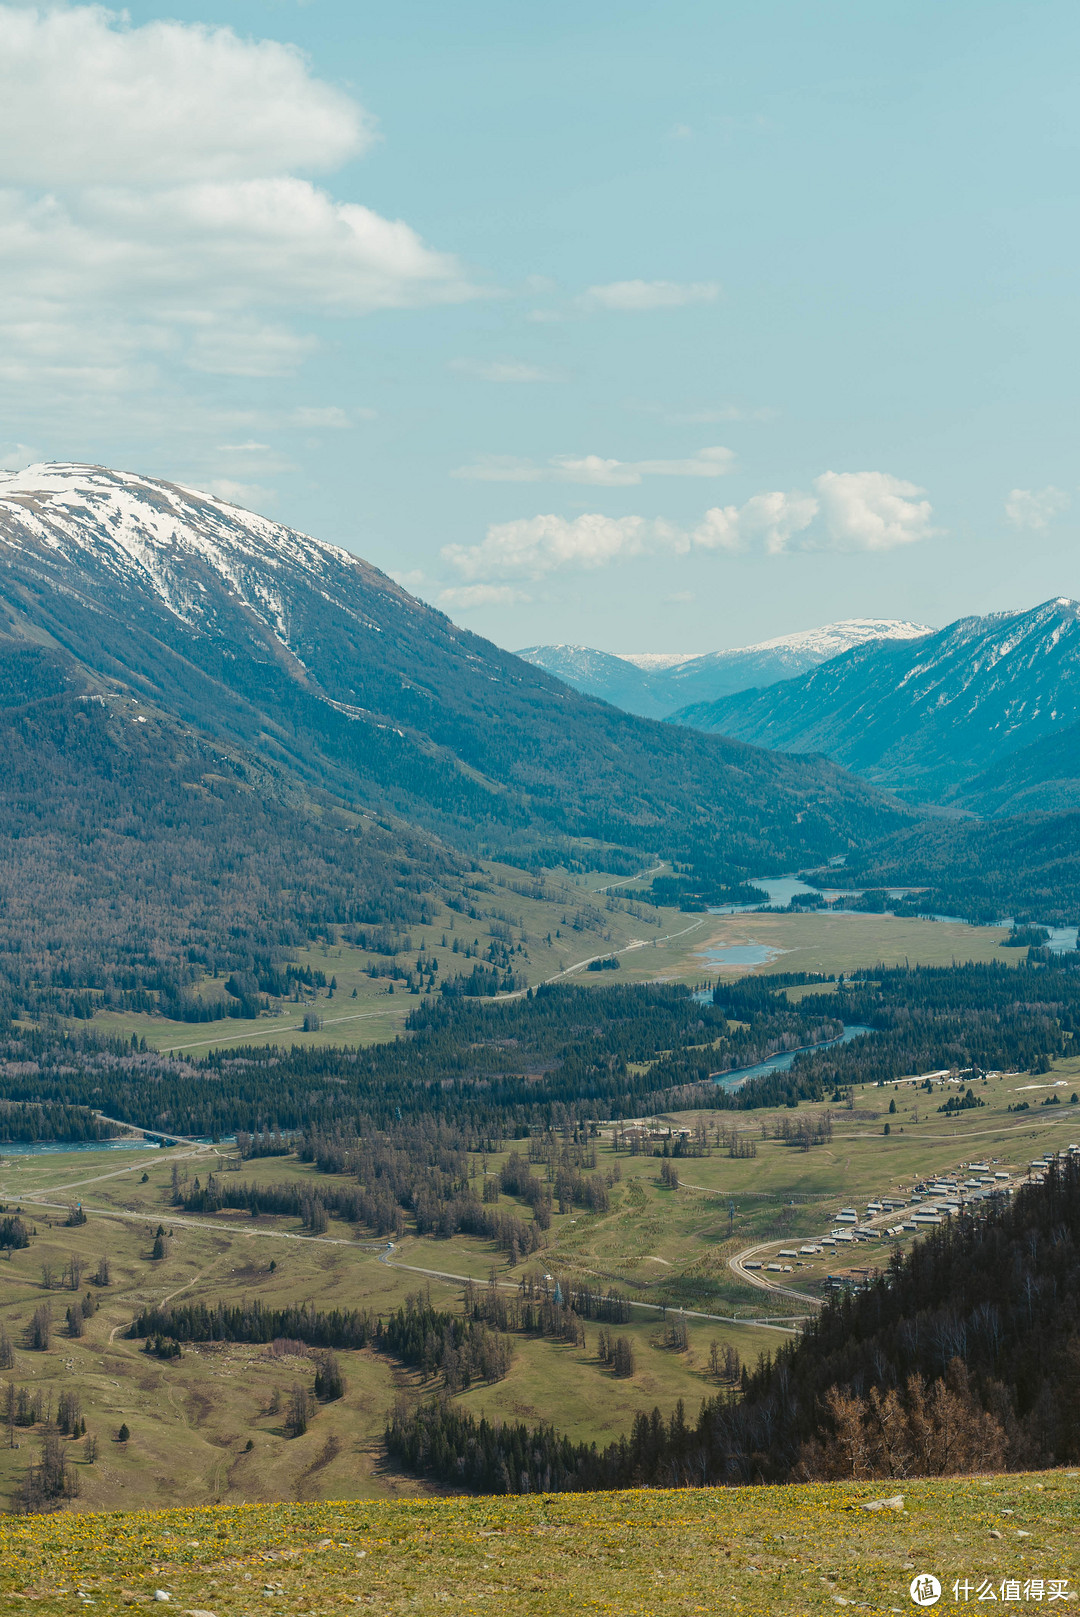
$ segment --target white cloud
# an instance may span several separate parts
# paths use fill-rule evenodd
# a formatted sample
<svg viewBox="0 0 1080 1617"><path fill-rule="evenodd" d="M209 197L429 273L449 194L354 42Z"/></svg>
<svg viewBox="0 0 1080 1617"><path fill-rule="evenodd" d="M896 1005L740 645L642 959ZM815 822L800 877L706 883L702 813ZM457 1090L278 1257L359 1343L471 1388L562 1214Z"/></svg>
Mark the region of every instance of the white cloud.
<svg viewBox="0 0 1080 1617"><path fill-rule="evenodd" d="M175 327L194 324L216 310L303 304L336 313L357 313L466 296L467 291L450 258L428 250L408 225L384 219L359 204L338 202L306 180L288 176L153 190L86 189L64 200L9 191L0 194L0 271L5 292L31 310L126 301Z"/></svg>
<svg viewBox="0 0 1080 1617"><path fill-rule="evenodd" d="M450 368L459 372L487 382L515 384L558 381L564 379L560 373L524 362L508 360L487 362L469 359L458 359L450 362Z"/></svg>
<svg viewBox="0 0 1080 1617"><path fill-rule="evenodd" d="M509 585L477 584L444 589L439 596L439 604L445 607L467 610L493 606L510 606L529 600L528 596Z"/></svg>
<svg viewBox="0 0 1080 1617"><path fill-rule="evenodd" d="M818 511L818 501L805 494L776 491L751 497L742 507L731 506L709 510L692 535L693 546L700 549L738 551L757 545L772 555L786 549L792 537L810 527Z"/></svg>
<svg viewBox="0 0 1080 1617"><path fill-rule="evenodd" d="M583 305L624 312L637 312L715 302L720 293L719 282L680 283L668 281L628 280L590 287L578 301Z"/></svg>
<svg viewBox="0 0 1080 1617"><path fill-rule="evenodd" d="M682 459L657 459L629 462L592 455L559 455L542 464L509 456L481 456L474 463L455 469L451 475L464 480L496 482L530 482L551 481L613 487L639 485L645 476L697 477L715 477L731 472L735 459L733 451L722 446L711 446Z"/></svg>
<svg viewBox="0 0 1080 1617"><path fill-rule="evenodd" d="M351 97L311 76L305 56L292 45L239 38L230 28L157 21L131 28L123 15L100 6L46 7L0 5L0 147L6 184L68 188L81 184L160 185L192 180L251 178L277 172L330 171L363 151L373 139L373 120Z"/></svg>
<svg viewBox="0 0 1080 1617"><path fill-rule="evenodd" d="M373 139L372 119L352 97L313 76L304 56L290 45L241 38L228 29L164 21L132 28L124 15L95 6L20 7L0 5L0 254L0 379L18 386L23 415L38 400L52 419L92 404L98 419L107 399L122 399L140 419L148 401L184 410L164 380L182 366L196 372L258 378L290 374L319 344L308 328L313 315L345 316L466 299L474 294L452 257L429 248L409 225L333 195L306 176L360 155Z"/></svg>
<svg viewBox="0 0 1080 1617"><path fill-rule="evenodd" d="M582 456L556 456L548 467L543 469L540 475L559 481L599 486L632 486L641 483L641 471L636 465L591 454Z"/></svg>
<svg viewBox="0 0 1080 1617"><path fill-rule="evenodd" d="M1068 509L1071 503L1069 494L1051 484L1039 490L1012 489L1006 500L1005 509L1008 520L1017 528L1038 531L1045 529L1056 517Z"/></svg>
<svg viewBox="0 0 1080 1617"><path fill-rule="evenodd" d="M915 498L924 492L912 483L878 472L839 474L828 471L814 480L814 493L773 491L752 496L744 504L710 508L696 526L688 530L665 520L635 515L613 518L597 512L569 518L549 513L490 526L482 542L473 546L449 545L440 552L444 560L465 579L479 583L520 578L538 579L563 568L595 569L651 553L687 554L693 551L762 552L778 556L797 545L802 550L882 551L934 535L929 500Z"/></svg>
<svg viewBox="0 0 1080 1617"><path fill-rule="evenodd" d="M611 518L596 512L568 519L552 514L491 525L482 543L469 547L454 545L443 547L442 556L467 579L539 578L568 565L592 570L643 553L655 544L670 543L676 531L667 524L635 516Z"/></svg>
<svg viewBox="0 0 1080 1617"><path fill-rule="evenodd" d="M295 372L317 345L315 339L277 325L244 320L231 322L222 313L213 319L205 311L195 330L176 332L176 349L190 369L208 374L258 378L288 375Z"/></svg>
<svg viewBox="0 0 1080 1617"><path fill-rule="evenodd" d="M814 486L820 500L821 514L829 544L836 549L852 551L882 551L930 537L937 531L931 526L932 508L928 500L915 498L926 492L912 483L881 472L837 473L829 471L815 479Z"/></svg>

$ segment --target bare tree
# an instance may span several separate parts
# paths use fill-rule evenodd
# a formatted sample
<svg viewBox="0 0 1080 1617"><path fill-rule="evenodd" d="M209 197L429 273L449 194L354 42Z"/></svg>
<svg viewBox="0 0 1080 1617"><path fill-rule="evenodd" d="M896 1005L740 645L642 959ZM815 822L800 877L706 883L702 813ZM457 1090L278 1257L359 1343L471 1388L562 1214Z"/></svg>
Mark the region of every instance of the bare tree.
<svg viewBox="0 0 1080 1617"><path fill-rule="evenodd" d="M47 1351L50 1345L52 1322L51 1306L44 1302L35 1310L27 1330L27 1346L34 1351Z"/></svg>
<svg viewBox="0 0 1080 1617"><path fill-rule="evenodd" d="M290 1437L298 1437L306 1433L311 1415L311 1395L305 1386L297 1384L292 1389L286 1414L286 1429Z"/></svg>

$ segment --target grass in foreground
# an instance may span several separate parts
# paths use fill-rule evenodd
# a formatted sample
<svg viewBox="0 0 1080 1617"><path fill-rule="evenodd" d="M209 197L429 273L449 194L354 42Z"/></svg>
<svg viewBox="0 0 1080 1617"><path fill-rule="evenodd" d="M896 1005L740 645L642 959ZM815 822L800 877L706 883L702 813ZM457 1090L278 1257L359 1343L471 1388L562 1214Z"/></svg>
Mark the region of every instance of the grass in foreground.
<svg viewBox="0 0 1080 1617"><path fill-rule="evenodd" d="M826 1613L846 1604L874 1614L915 1611L908 1589L916 1573L935 1573L943 1588L938 1610L955 1610L954 1582L972 1586L965 1604L987 1609L975 1592L988 1585L1001 1605L1003 1581L1043 1580L1040 1598L1015 1601L1025 1609L1050 1603L1051 1579L1064 1597L1057 1609L1071 1611L1080 1552L1080 1484L1076 1471L908 1483L693 1490L266 1506L16 1519L0 1528L0 1600L33 1599L35 1612L60 1612L92 1600L103 1612L153 1602L161 1589L174 1609L219 1617L268 1609L311 1615L357 1604L389 1612L616 1613L621 1617L723 1611L778 1614ZM901 1494L904 1508L866 1511L863 1504Z"/></svg>

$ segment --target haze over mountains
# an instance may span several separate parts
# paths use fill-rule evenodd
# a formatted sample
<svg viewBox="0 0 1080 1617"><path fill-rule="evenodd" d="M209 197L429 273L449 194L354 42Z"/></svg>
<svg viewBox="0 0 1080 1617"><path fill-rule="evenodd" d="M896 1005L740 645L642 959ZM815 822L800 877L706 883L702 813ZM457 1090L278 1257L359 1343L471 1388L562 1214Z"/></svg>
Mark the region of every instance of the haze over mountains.
<svg viewBox="0 0 1080 1617"><path fill-rule="evenodd" d="M854 619L771 639L748 647L703 654L613 654L582 646L546 645L525 648L517 654L580 690L637 714L661 719L692 703L711 702L723 696L754 687L763 687L802 673L860 644L892 639L908 640L932 633L924 626L897 620Z"/></svg>
<svg viewBox="0 0 1080 1617"><path fill-rule="evenodd" d="M998 814L1080 807L1080 604L1059 597L1026 611L965 618L914 641L885 641L854 648L795 679L684 708L675 715L678 722L791 752L823 753L863 777L911 801L961 806L982 813Z"/></svg>

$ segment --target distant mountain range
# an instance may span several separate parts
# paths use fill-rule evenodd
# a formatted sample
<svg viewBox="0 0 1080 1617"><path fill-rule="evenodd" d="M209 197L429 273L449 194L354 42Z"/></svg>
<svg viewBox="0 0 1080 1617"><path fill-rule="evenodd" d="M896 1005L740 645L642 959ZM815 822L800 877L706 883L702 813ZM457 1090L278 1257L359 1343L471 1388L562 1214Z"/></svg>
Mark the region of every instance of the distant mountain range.
<svg viewBox="0 0 1080 1617"><path fill-rule="evenodd" d="M576 853L629 871L654 852L706 872L714 885L819 859L904 822L904 812L824 759L792 759L678 726L656 724L597 702L454 624L356 556L187 488L98 467L54 464L0 476L0 973L41 980L53 948L80 934L90 958L96 937L110 936L113 962L138 956L133 984L181 954L213 963L254 948L261 924L267 949L301 937L323 917L338 923L409 917L440 872L479 853L549 864ZM32 930L39 953L19 953Z"/></svg>
<svg viewBox="0 0 1080 1617"><path fill-rule="evenodd" d="M985 814L1080 808L1080 604L1060 597L1027 611L966 618L914 641L892 640L858 646L794 679L683 708L674 716L681 723L789 752L823 754L865 778L913 802L954 805Z"/></svg>
<svg viewBox="0 0 1080 1617"><path fill-rule="evenodd" d="M932 633L924 626L897 620L853 619L769 640L747 647L703 654L609 653L582 646L548 645L525 648L518 655L586 693L642 716L662 718L687 705L707 702L754 687L764 687L802 673L854 647L885 640L911 640Z"/></svg>

